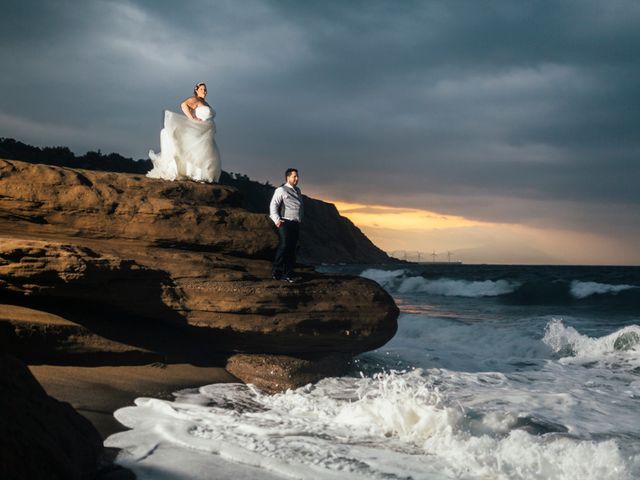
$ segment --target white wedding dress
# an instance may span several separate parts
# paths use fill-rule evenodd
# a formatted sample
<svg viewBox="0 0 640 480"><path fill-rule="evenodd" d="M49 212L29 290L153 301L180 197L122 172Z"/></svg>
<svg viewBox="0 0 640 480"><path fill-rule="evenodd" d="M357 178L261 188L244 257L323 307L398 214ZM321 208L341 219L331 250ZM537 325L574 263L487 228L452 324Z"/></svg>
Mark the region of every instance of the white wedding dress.
<svg viewBox="0 0 640 480"><path fill-rule="evenodd" d="M195 116L202 121L190 119L183 115L169 111L165 111L164 126L160 133L160 140L161 152L155 153L152 149L148 152L153 164L153 169L147 173L148 177L170 180L180 180L189 179L197 181L218 182L221 172L220 154L214 138L216 129L214 121L215 111L207 106L198 106L195 110Z"/></svg>

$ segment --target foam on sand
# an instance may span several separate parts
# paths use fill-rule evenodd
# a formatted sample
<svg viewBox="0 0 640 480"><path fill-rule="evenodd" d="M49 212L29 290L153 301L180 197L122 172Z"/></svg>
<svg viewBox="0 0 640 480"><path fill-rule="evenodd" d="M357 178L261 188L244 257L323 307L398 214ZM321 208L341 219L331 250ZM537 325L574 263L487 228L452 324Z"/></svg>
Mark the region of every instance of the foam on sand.
<svg viewBox="0 0 640 480"><path fill-rule="evenodd" d="M597 442L554 435L534 435L518 428L517 416L500 412L484 415L470 415L459 405L453 404L428 381L421 369L405 373L394 372L363 378L330 378L311 386L275 395L264 395L249 387L238 385L213 385L182 393L175 403L151 399L138 399L135 406L118 410L115 417L133 430L114 435L106 441L106 445L124 449L117 461L133 469L140 478L157 478L156 457L169 448L199 452L199 459L190 471L186 478L209 478L198 473L210 457L213 466L223 458L231 462L228 473L237 465L246 472L255 466L272 476L287 478L434 478L613 479L630 478L629 469L614 440ZM174 462L185 463L176 453Z"/></svg>

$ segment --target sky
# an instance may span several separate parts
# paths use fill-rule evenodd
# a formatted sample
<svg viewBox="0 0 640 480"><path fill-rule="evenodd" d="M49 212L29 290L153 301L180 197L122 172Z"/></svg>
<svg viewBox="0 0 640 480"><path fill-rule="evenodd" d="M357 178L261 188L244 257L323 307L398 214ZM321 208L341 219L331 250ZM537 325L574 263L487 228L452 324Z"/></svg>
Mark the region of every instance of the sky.
<svg viewBox="0 0 640 480"><path fill-rule="evenodd" d="M179 102L191 94L195 82L208 82L208 100L217 112L217 138L224 169L278 185L287 166L298 166L304 193L333 203L385 251L421 251L472 263L640 264L640 3L636 0L512 1L404 0L296 1L292 0L72 1L4 0L0 20L0 137L11 137L38 146L66 145L79 155L91 149L145 159L149 149L158 149L164 109L179 111Z"/></svg>

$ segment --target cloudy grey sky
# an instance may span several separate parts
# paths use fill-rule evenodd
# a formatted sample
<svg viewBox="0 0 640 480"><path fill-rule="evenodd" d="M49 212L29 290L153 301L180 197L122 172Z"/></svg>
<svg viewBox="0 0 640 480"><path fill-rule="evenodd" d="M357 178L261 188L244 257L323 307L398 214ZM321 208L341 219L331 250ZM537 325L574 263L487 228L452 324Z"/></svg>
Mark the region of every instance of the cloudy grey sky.
<svg viewBox="0 0 640 480"><path fill-rule="evenodd" d="M615 263L640 263L640 187L640 2L634 0L458 1L454 0L396 1L257 1L13 1L4 1L0 21L0 134L38 145L68 145L78 154L94 148L142 159L150 148L158 149L163 109L176 110L198 80L209 83L209 101L217 111L218 138L224 169L275 183L286 166L299 166L306 190L316 196L357 203L416 208L488 222L516 223L550 232L561 230L601 236L600 249L616 251Z"/></svg>

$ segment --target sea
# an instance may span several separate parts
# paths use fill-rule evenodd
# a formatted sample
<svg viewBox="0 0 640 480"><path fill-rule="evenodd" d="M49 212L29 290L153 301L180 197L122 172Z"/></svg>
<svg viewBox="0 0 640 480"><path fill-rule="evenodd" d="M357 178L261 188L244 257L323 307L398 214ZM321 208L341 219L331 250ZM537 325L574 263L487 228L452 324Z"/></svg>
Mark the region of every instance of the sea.
<svg viewBox="0 0 640 480"><path fill-rule="evenodd" d="M104 444L121 449L116 462L133 470L139 479L439 479L640 479L640 267L463 265L455 264L411 264L389 266L322 266L320 271L358 275L374 280L391 294L400 308L398 333L385 346L357 357L348 376L325 379L317 383L274 395L264 394L248 384L215 384L176 392L174 401L141 397L132 405L114 412L116 419L131 429L109 437Z"/></svg>

